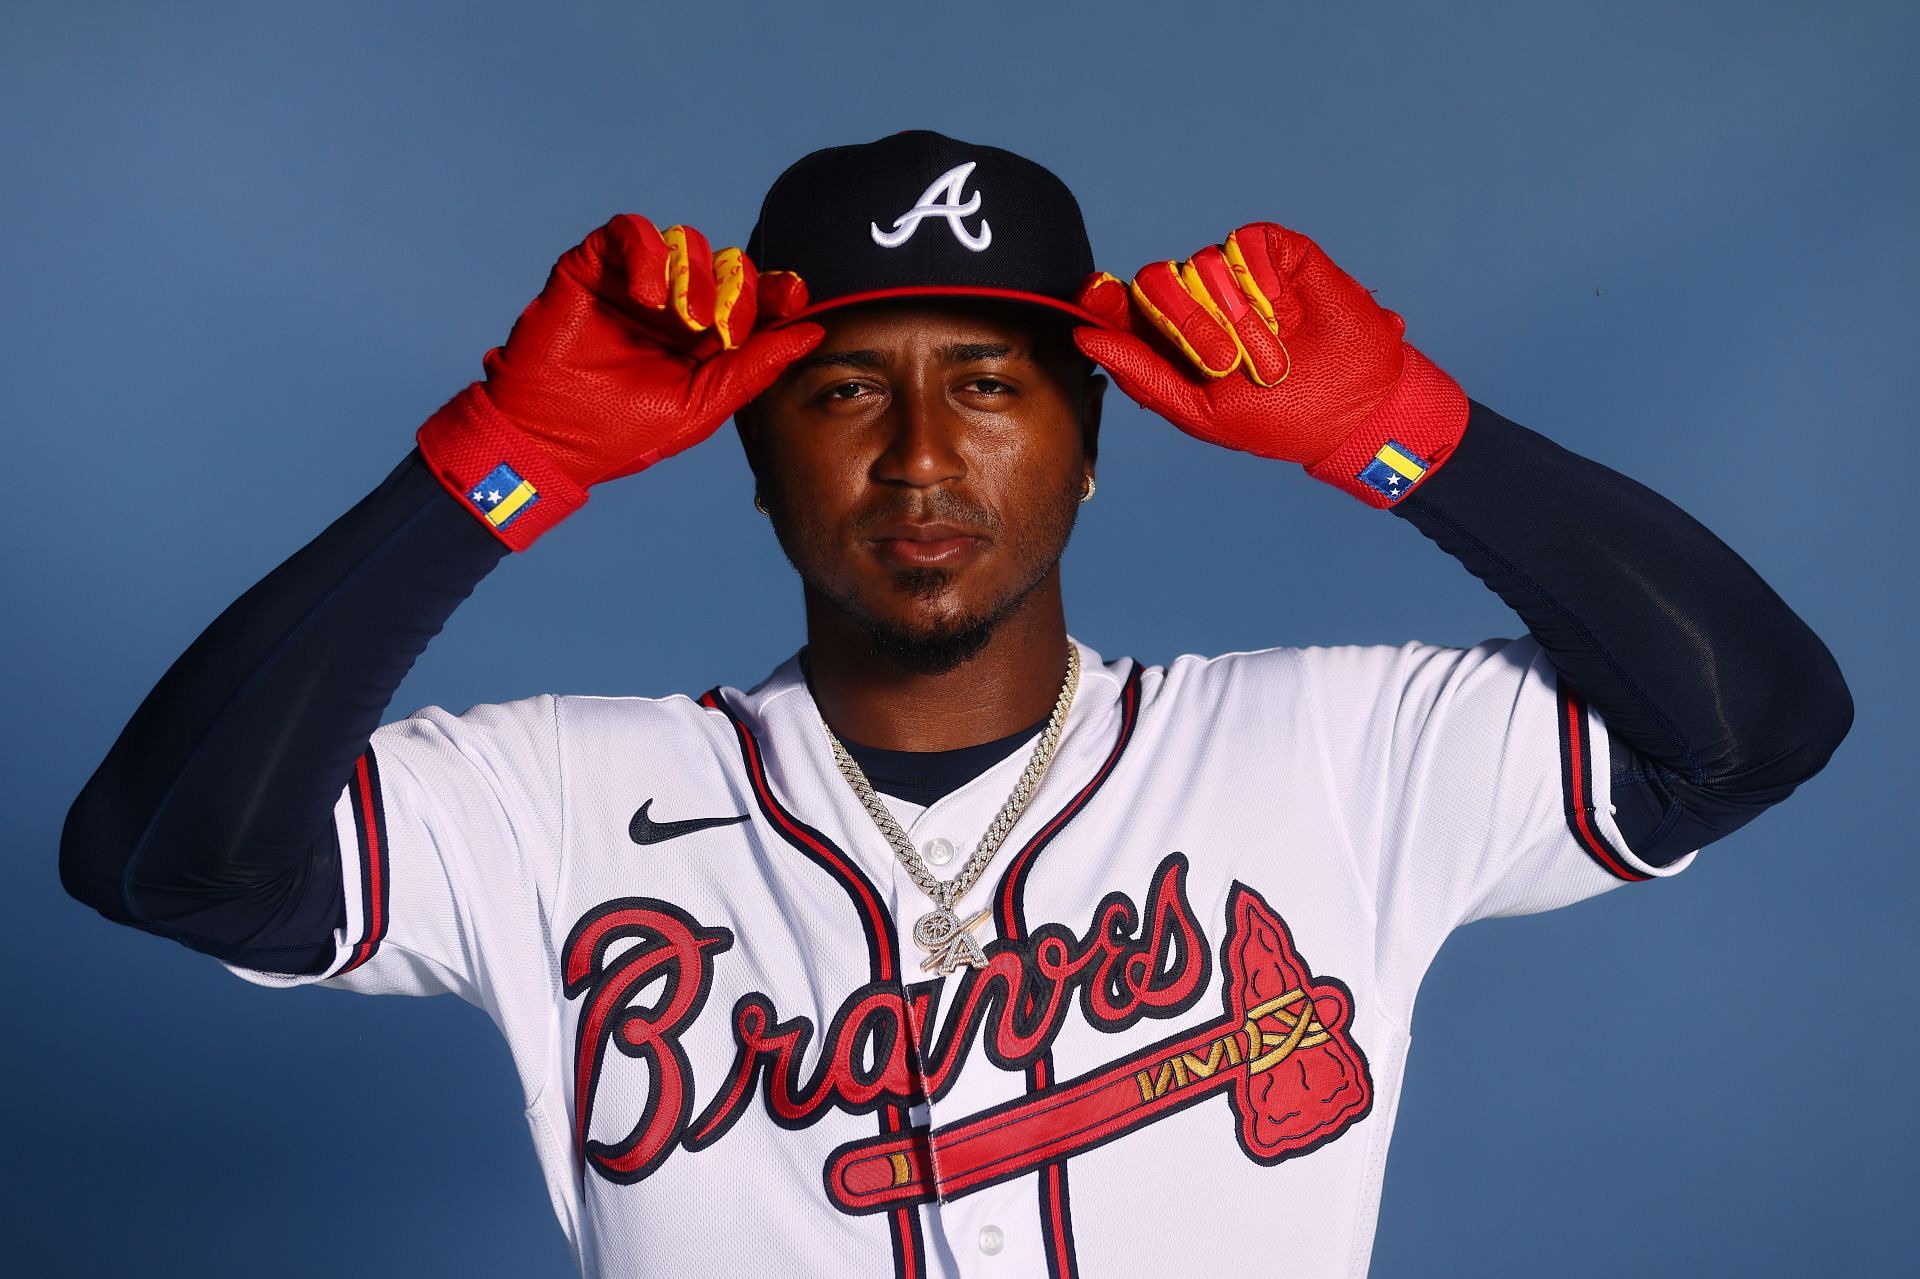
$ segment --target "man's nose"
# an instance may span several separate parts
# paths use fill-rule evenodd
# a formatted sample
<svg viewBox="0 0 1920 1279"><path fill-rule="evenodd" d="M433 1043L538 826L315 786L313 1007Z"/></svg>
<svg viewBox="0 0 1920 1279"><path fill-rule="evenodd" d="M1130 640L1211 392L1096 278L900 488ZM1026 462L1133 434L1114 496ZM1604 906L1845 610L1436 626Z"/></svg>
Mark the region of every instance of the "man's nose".
<svg viewBox="0 0 1920 1279"><path fill-rule="evenodd" d="M917 392L897 396L888 414L890 433L887 446L876 461L874 476L879 481L920 487L934 487L963 477L967 471L961 442L965 424L943 396Z"/></svg>

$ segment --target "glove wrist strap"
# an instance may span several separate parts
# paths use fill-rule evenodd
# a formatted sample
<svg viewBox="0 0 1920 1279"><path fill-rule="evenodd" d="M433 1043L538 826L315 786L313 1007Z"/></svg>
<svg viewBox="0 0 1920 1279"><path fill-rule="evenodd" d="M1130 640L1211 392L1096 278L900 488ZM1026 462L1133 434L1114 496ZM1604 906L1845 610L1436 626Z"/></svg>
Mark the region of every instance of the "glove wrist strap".
<svg viewBox="0 0 1920 1279"><path fill-rule="evenodd" d="M1310 476L1338 487L1372 506L1383 508L1395 505L1447 461L1465 430L1469 412L1468 399L1456 381L1408 344L1402 372L1385 401L1329 455L1307 469Z"/></svg>
<svg viewBox="0 0 1920 1279"><path fill-rule="evenodd" d="M490 402L481 382L475 382L456 395L421 426L416 436L421 455L443 487L513 551L524 550L543 533L584 504L588 494Z"/></svg>

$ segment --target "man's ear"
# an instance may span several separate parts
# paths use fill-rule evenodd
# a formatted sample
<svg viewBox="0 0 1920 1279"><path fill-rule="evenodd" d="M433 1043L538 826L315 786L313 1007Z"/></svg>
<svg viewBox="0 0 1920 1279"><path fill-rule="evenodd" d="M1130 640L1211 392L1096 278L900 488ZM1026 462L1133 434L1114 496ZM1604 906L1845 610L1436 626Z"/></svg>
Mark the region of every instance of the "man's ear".
<svg viewBox="0 0 1920 1279"><path fill-rule="evenodd" d="M1081 408L1081 422L1083 450L1089 462L1097 460L1098 445L1104 398L1109 382L1104 375L1096 373L1088 377Z"/></svg>

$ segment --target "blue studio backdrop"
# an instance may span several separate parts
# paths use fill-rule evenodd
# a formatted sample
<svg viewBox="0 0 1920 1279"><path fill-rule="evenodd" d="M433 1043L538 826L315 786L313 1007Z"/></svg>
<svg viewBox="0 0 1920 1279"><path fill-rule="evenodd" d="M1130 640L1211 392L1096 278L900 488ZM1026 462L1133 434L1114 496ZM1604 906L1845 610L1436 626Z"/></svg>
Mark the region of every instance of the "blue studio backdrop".
<svg viewBox="0 0 1920 1279"><path fill-rule="evenodd" d="M1265 217L1302 229L1407 320L1409 337L1491 407L1665 492L1743 553L1832 646L1858 700L1857 726L1826 773L1672 881L1628 888L1558 913L1471 926L1448 943L1423 991L1374 1260L1377 1276L1857 1275L1901 1272L1915 1252L1912 852L1905 767L1914 701L1911 454L1920 9L1890 4L716 4L114 4L12 0L0 49L0 440L5 499L5 856L0 862L8 1133L0 1145L10 1275L566 1275L571 1267L535 1165L507 1055L483 1016L458 1002L256 990L188 951L105 923L59 891L55 853L64 810L152 682L221 608L385 476L424 417L474 376L562 251L621 209L742 242L766 184L803 151L921 126L1022 151L1057 170L1080 196L1101 265L1123 275ZM1520 629L1501 602L1408 527L1282 466L1199 444L1114 396L1099 481L1065 565L1072 629L1102 652L1150 660L1279 644L1478 640ZM799 597L729 431L618 486L486 581L402 687L392 714L552 692L653 694L752 683L800 642ZM1276 1272L1303 1222L1248 1222L1249 1245Z"/></svg>

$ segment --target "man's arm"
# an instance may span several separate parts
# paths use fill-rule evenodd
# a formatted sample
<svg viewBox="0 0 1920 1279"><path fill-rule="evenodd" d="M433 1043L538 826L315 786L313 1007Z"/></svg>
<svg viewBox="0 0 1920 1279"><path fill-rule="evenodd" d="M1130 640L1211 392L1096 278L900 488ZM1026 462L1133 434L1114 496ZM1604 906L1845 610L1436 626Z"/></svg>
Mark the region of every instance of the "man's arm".
<svg viewBox="0 0 1920 1279"><path fill-rule="evenodd" d="M333 957L332 934L345 916L331 808L405 674L460 603L508 550L448 495L415 452L382 485L235 602L179 658L144 701L69 811L61 846L61 873L66 890L110 919L165 936L239 966L286 972L317 972Z"/></svg>
<svg viewBox="0 0 1920 1279"><path fill-rule="evenodd" d="M1199 439L1286 461L1376 507L1390 507L1466 565L1519 613L1560 675L1602 713L1615 759L1617 817L1637 856L1658 866L1731 832L1821 769L1851 725L1852 701L1829 651L1751 568L1700 524L1642 485L1563 449L1469 400L1454 381L1403 340L1404 324L1303 235L1271 223L1255 223L1182 263L1152 262L1127 285L1104 273L1087 282L1079 303L1105 325L1075 330L1081 352L1101 363L1132 398Z"/></svg>
<svg viewBox="0 0 1920 1279"><path fill-rule="evenodd" d="M1481 579L1518 613L1558 671L1602 713L1613 749L1615 818L1641 860L1662 866L1737 829L1821 770L1851 726L1853 700L1827 647L1746 562L1698 522L1652 490L1473 403L1467 428L1445 465L1392 508Z"/></svg>
<svg viewBox="0 0 1920 1279"><path fill-rule="evenodd" d="M754 332L758 294L752 267L736 249L711 256L697 233L622 214L563 257L502 348L487 353L487 379L466 389L420 428L420 447L372 494L225 611L171 668L141 706L71 809L61 840L61 875L68 892L110 918L181 942L240 966L280 972L321 972L334 956L332 936L345 914L332 808L407 670L454 610L510 549L521 549L584 501L588 486L639 470L701 440L820 339L817 325ZM783 311L805 305L804 289L789 277L775 294Z"/></svg>

